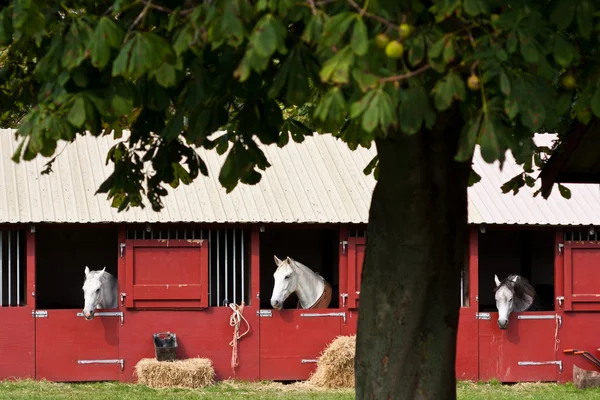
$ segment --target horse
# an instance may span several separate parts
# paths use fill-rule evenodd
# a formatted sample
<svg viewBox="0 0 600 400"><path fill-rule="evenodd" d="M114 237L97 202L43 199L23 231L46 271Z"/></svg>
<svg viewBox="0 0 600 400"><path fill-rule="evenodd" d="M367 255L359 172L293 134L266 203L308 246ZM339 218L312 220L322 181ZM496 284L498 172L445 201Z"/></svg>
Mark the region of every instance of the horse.
<svg viewBox="0 0 600 400"><path fill-rule="evenodd" d="M85 270L85 280L83 285L84 301L83 315L86 320L93 320L95 309L103 309L117 308L118 286L116 278L110 273L105 271L106 267L101 270L91 271L86 265Z"/></svg>
<svg viewBox="0 0 600 400"><path fill-rule="evenodd" d="M275 282L270 302L273 308L279 310L283 308L283 304L290 294L295 292L299 300L298 306L303 309L315 309L328 308L332 298L332 287L324 278L303 264L288 257L284 260L280 260L275 254L274 259L277 269L273 275Z"/></svg>
<svg viewBox="0 0 600 400"><path fill-rule="evenodd" d="M527 279L519 275L511 274L501 282L496 275L494 277L496 286L494 289L495 300L499 315L497 323L500 329L507 329L509 316L511 312L522 312L532 309L536 304L537 295L533 286L529 283Z"/></svg>

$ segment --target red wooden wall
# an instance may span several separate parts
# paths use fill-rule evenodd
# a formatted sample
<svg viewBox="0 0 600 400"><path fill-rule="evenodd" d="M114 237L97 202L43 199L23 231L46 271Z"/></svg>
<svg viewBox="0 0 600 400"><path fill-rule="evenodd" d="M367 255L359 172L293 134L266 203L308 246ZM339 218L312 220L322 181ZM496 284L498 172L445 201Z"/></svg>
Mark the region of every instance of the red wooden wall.
<svg viewBox="0 0 600 400"><path fill-rule="evenodd" d="M161 292L160 304L149 304L142 296L127 296L117 309L124 315L123 325L117 320L110 322L118 332L118 358L124 360L124 369L108 366L96 375L92 372L94 367L83 367L69 377L47 367L65 354L55 351L62 345L67 346L68 338L59 343L53 335L45 336L54 329L60 334L61 324L52 329L46 328L58 320L32 318L35 300L35 233L27 231L27 304L22 307L0 307L0 379L10 378L45 377L58 380L115 379L131 382L135 365L141 358L154 357L152 334L169 330L178 333L178 357L208 357L213 361L219 380L234 377L249 380L283 378L275 373L273 368L261 367L261 352L270 353L276 367L277 355L264 346L268 341L266 335L261 345L261 325L267 333L268 323L276 323L274 319L264 324L257 315L259 308L257 299L260 294L260 246L258 229L253 230L251 245L251 302L243 311L251 327L251 332L239 341L240 366L233 373L230 366L233 329L229 324L231 309L223 307L207 307L202 298L179 289L174 296ZM541 366L547 370L556 368L556 381L563 382L571 381L573 364L586 369L595 370L594 366L582 357L562 354L564 349L575 348L589 351L598 356L597 328L600 324L600 242L563 242L562 230L557 229L555 263L555 314L560 317L562 323L555 335L559 341L555 359L562 362L562 373L555 366ZM487 379L480 360L495 357L495 348L489 347L489 355L482 354L482 336L492 334L501 340L513 338L516 353L520 353L518 340L524 340L525 331L499 332L489 320L488 333L482 331L482 321L477 319L478 271L478 228L473 226L470 237L469 258L469 306L461 308L457 343L456 378L468 380ZM335 334L350 335L356 333L359 304L361 263L364 256L364 238L348 238L346 228L340 229L340 293L354 293L340 300L340 308L335 310L345 312L346 322L327 320L340 328L335 328ZM125 249L125 257L118 257L118 273L121 291L135 293L135 280L127 280L128 274L135 273L134 264L127 261L131 247ZM286 368L291 370L290 379L307 378L316 365L312 364L299 366L296 359ZM207 284L205 275L193 275L185 282L152 282L138 281L139 285L193 284L199 287ZM49 310L50 315L64 314L65 321L72 317L75 325L83 321L69 314L76 310ZM507 376L508 380L529 379L527 374L534 378L538 372L519 373L518 369ZM205 248L196 245L200 252L189 256L192 263L203 262ZM188 309L173 312L174 302L188 302ZM543 333L553 328L554 321L548 320ZM120 231L119 244L126 241L123 227ZM532 321L516 321L522 329ZM82 354L73 354L66 366ZM559 251L559 243L564 243L564 251ZM321 334L316 340L325 340ZM40 331L36 336L36 323ZM299 353L296 358L306 357ZM535 336L533 330L527 333Z"/></svg>

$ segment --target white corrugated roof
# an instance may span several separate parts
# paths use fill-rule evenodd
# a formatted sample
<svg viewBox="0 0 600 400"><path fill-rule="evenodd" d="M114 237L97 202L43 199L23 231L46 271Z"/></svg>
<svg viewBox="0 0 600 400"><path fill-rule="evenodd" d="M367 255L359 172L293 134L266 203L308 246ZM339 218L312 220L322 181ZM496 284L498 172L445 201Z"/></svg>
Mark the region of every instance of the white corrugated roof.
<svg viewBox="0 0 600 400"><path fill-rule="evenodd" d="M299 144L292 141L282 149L274 145L262 147L272 166L264 173L261 182L256 186L240 185L228 195L218 182L218 174L225 156L218 156L215 151L198 151L208 167L210 177L201 176L189 186L181 185L175 191L168 186L169 195L164 199L165 209L157 214L148 206L144 209L136 208L120 213L112 208L104 195L94 195L95 191L111 172L112 164L104 165L107 152L114 141L110 136L96 138L89 136L79 137L62 151L49 176L39 174L47 160L40 156L33 161L16 164L10 159L17 146L13 130L0 130L0 223L65 222L191 222L222 223L226 222L335 223L367 223L371 196L375 183L373 176L366 176L361 172L375 154L375 148L351 150L341 141L330 135L316 135ZM539 196L532 198L533 189L523 188L517 196L501 194L500 185L520 171L509 154L502 173L497 164L484 163L477 148L475 156L474 167L483 180L469 189L469 223L505 224L600 225L600 191L597 185L569 185L573 195L571 200L562 199L556 189L548 201ZM66 144L61 143L57 150L58 154Z"/></svg>

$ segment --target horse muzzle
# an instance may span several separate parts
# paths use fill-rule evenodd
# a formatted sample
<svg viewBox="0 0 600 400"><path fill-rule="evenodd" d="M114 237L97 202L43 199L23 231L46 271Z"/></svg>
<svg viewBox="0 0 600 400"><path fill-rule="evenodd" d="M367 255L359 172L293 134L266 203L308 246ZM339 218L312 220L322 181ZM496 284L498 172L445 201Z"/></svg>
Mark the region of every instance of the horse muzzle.
<svg viewBox="0 0 600 400"><path fill-rule="evenodd" d="M500 329L504 330L507 329L508 325L508 320L498 320L497 322Z"/></svg>
<svg viewBox="0 0 600 400"><path fill-rule="evenodd" d="M271 305L274 309L279 310L282 308L283 304L283 302L281 302L278 300L271 300Z"/></svg>
<svg viewBox="0 0 600 400"><path fill-rule="evenodd" d="M84 310L83 314L85 319L89 321L93 319L94 315L94 311L89 312L85 312Z"/></svg>

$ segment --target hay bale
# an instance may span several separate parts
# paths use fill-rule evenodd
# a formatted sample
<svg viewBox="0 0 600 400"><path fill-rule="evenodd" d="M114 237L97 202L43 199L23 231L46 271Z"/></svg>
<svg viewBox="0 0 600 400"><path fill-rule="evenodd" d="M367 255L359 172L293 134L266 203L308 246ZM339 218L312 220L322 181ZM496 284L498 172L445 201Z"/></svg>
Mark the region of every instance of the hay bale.
<svg viewBox="0 0 600 400"><path fill-rule="evenodd" d="M330 343L323 352L317 364L317 368L308 381L315 386L324 387L332 389L337 388L354 388L355 384L354 369L354 365L356 342L356 335L351 336L339 336Z"/></svg>
<svg viewBox="0 0 600 400"><path fill-rule="evenodd" d="M214 384L215 374L214 368L211 360L204 358L193 358L168 362L162 362L152 358L146 358L139 361L135 367L135 374L138 378L138 382L153 388L203 388Z"/></svg>

